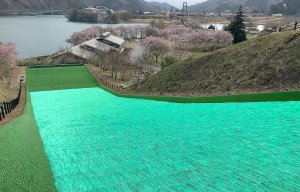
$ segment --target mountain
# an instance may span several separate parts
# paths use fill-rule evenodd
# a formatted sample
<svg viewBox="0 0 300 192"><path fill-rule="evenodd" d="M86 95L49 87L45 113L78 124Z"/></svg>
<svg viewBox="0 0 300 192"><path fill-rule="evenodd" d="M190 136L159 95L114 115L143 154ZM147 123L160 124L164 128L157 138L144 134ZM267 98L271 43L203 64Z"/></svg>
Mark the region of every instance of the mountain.
<svg viewBox="0 0 300 192"><path fill-rule="evenodd" d="M278 13L290 15L295 15L300 14L300 0L283 0L283 1L277 4L272 5L270 11L271 14L278 14Z"/></svg>
<svg viewBox="0 0 300 192"><path fill-rule="evenodd" d="M172 65L168 67L146 80L137 91L144 94L181 95L191 95L195 96L212 95L221 95L245 93L294 90L300 90L300 31L275 33L252 39L239 44L233 45L199 58L186 60Z"/></svg>
<svg viewBox="0 0 300 192"><path fill-rule="evenodd" d="M91 6L92 4L92 0L12 0L0 0L0 9L3 10L52 10L56 9L57 10L81 7Z"/></svg>
<svg viewBox="0 0 300 192"><path fill-rule="evenodd" d="M143 0L0 0L0 10L68 10L74 8L86 7L97 6L104 6L110 9L117 10L130 10L139 9L143 11L159 11L157 8L148 3Z"/></svg>
<svg viewBox="0 0 300 192"><path fill-rule="evenodd" d="M147 3L151 5L151 6L156 8L162 11L170 11L170 8L173 6L167 3L153 2L149 2Z"/></svg>
<svg viewBox="0 0 300 192"><path fill-rule="evenodd" d="M104 6L110 9L117 10L134 10L139 9L143 11L160 11L155 7L154 7L146 2L147 1L141 0L100 0L99 6L100 5Z"/></svg>
<svg viewBox="0 0 300 192"><path fill-rule="evenodd" d="M281 0L208 0L206 1L189 7L190 10L202 11L211 12L222 12L226 10L237 10L240 5L244 5L242 6L247 7L251 10L267 10L269 9L271 5L281 2Z"/></svg>

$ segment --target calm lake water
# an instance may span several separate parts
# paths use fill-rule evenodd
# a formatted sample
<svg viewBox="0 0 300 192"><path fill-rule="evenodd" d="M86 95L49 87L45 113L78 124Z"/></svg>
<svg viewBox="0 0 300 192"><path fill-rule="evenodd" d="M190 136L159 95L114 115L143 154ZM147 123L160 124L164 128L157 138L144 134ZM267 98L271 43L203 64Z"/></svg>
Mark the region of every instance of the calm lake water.
<svg viewBox="0 0 300 192"><path fill-rule="evenodd" d="M58 191L187 191L300 191L299 179L300 167L300 118L300 102L235 103L219 104L183 104L124 98L117 97L99 88L89 88L52 91L32 92L31 97L35 118L55 180Z"/></svg>
<svg viewBox="0 0 300 192"><path fill-rule="evenodd" d="M92 26L101 25L99 24L80 23L70 22L63 16L15 16L13 17L0 17L0 42L6 42L8 41L16 43L19 58L23 58L37 56L45 55L53 53L57 51L61 48L65 48L71 45L66 43L66 39L73 33ZM118 25L113 25L101 24L103 26L116 26ZM136 25L147 25L145 24L133 24ZM124 25L134 25L132 24L121 24Z"/></svg>

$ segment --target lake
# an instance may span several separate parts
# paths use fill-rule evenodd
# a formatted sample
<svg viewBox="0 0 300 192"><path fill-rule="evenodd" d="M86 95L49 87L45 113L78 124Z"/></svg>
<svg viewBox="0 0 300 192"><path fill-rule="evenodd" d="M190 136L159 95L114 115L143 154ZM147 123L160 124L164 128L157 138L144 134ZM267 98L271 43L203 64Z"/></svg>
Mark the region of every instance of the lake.
<svg viewBox="0 0 300 192"><path fill-rule="evenodd" d="M63 16L8 16L10 17L0 16L0 42L13 42L17 45L18 58L25 58L46 55L54 53L58 51L62 48L70 47L70 44L66 42L72 33L77 32L89 27L93 26L112 27L122 25L149 25L144 23L124 24L112 24L114 25L104 24L84 23L70 22ZM213 24L217 30L222 30L224 25L222 24ZM263 30L264 26L260 25L258 27L259 31ZM207 28L212 24L200 25L205 28Z"/></svg>
<svg viewBox="0 0 300 192"><path fill-rule="evenodd" d="M118 24L116 25L100 24L82 23L70 22L63 16L12 16L6 17L2 16L0 19L0 42L5 42L9 41L15 43L17 47L18 57L20 58L24 58L51 54L57 51L61 48L65 48L71 46L65 41L73 33L92 26L103 26L103 27L123 25L148 25L139 23L135 24Z"/></svg>
<svg viewBox="0 0 300 192"><path fill-rule="evenodd" d="M300 102L233 103L221 104L183 104L117 97L99 88L86 88L62 90L31 92L31 99L37 124L54 177L56 186L58 191L246 191L299 191L300 153L299 143L300 107Z"/></svg>

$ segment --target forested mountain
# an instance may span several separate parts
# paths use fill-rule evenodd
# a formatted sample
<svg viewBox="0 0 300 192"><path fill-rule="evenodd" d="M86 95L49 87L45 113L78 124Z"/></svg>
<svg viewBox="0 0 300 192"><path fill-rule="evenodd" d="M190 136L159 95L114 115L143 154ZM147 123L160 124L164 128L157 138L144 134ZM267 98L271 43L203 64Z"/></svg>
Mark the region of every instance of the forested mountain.
<svg viewBox="0 0 300 192"><path fill-rule="evenodd" d="M300 0L283 0L282 2L271 6L270 13L272 14L276 14L280 13L282 14L293 15L300 14Z"/></svg>
<svg viewBox="0 0 300 192"><path fill-rule="evenodd" d="M158 11L158 8L149 4L143 0L0 0L0 10L66 10L74 8L86 7L97 6L104 6L114 10L129 10L140 9L144 11Z"/></svg>
<svg viewBox="0 0 300 192"><path fill-rule="evenodd" d="M247 7L251 10L264 10L264 11L268 10L271 6L272 5L281 2L281 0L207 0L205 2L191 6L190 7L191 10L204 11L210 12L208 11L221 12L227 10L237 10L240 5ZM300 0L295 0L298 1Z"/></svg>
<svg viewBox="0 0 300 192"><path fill-rule="evenodd" d="M147 3L154 7L162 11L169 11L172 5L171 5L167 3L153 2L149 2Z"/></svg>

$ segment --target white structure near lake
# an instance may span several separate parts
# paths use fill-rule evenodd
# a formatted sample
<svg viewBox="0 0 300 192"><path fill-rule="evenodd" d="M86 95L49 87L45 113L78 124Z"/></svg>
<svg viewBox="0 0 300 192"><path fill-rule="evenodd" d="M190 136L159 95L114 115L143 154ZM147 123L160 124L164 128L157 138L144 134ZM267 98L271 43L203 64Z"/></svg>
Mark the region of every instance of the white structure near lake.
<svg viewBox="0 0 300 192"><path fill-rule="evenodd" d="M114 12L114 11L103 6L98 6L95 8L91 7L83 9L85 10L83 11L89 12L101 14L113 14Z"/></svg>
<svg viewBox="0 0 300 192"><path fill-rule="evenodd" d="M109 53L111 51L121 53L124 49L125 40L116 36L112 35L108 32L104 33L99 37L89 40L71 48L69 52L72 54L85 59L91 59L100 55L101 54L105 53Z"/></svg>

